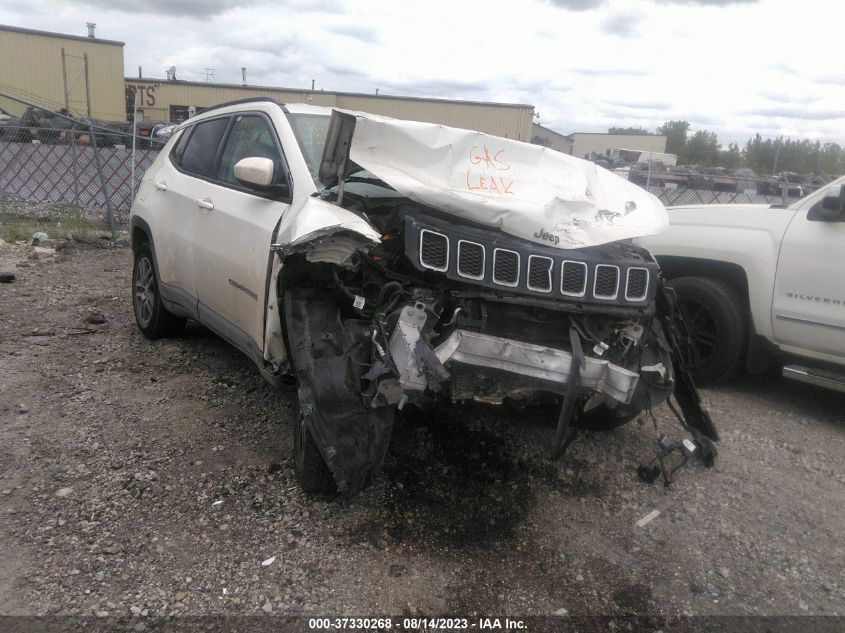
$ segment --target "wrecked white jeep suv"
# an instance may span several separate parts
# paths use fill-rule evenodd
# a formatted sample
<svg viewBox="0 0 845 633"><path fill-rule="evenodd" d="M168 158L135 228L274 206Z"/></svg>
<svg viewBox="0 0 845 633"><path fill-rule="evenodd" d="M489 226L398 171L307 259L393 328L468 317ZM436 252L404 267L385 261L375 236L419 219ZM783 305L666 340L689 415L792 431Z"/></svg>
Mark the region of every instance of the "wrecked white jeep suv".
<svg viewBox="0 0 845 633"><path fill-rule="evenodd" d="M680 422L697 438L718 438L689 378L677 363L678 341L685 333L651 255L629 238L657 233L667 225L663 205L645 191L590 163L541 147L464 130L302 105L281 105L265 98L216 106L180 125L145 175L132 208L133 304L138 327L150 339L178 331L188 317L197 320L248 355L271 382L297 385L300 418L295 422L295 470L305 491L353 491L365 486L383 463L397 409L467 401L554 406L558 432L548 440L551 454L560 454L577 428L611 428L666 400L674 390Z"/></svg>

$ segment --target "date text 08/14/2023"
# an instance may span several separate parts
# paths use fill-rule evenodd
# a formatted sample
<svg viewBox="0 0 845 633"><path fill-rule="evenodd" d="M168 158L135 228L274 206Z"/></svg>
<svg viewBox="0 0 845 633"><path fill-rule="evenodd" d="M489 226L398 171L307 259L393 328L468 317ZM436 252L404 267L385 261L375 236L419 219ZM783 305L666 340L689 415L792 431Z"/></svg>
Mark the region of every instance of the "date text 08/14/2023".
<svg viewBox="0 0 845 633"><path fill-rule="evenodd" d="M310 629L327 631L332 630L389 630L395 627L397 630L418 631L441 631L445 632L463 630L525 630L525 624L522 620L506 618L479 618L471 620L467 618L405 618L395 621L391 618L311 618L308 623Z"/></svg>

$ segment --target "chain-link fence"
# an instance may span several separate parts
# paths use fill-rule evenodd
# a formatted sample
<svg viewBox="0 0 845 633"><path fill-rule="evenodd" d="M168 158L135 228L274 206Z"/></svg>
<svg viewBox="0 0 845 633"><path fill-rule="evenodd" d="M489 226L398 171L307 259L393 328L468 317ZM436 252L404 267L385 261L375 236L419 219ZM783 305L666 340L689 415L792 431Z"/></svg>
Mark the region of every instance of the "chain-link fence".
<svg viewBox="0 0 845 633"><path fill-rule="evenodd" d="M764 194L749 190L737 192L679 188L669 189L658 186L648 186L647 190L659 198L665 206L676 206L694 204L754 204L787 205L796 199L778 195Z"/></svg>
<svg viewBox="0 0 845 633"><path fill-rule="evenodd" d="M31 238L35 232L46 232L50 237L61 238L71 236L106 236L114 238L126 230L133 193L132 189L155 158L162 144L153 139L150 129L134 129L146 135L133 134L132 124L108 123L75 119L64 114L42 109L12 97L0 94L0 238L10 241Z"/></svg>
<svg viewBox="0 0 845 633"><path fill-rule="evenodd" d="M164 144L155 137L155 127L75 119L61 112L46 110L26 101L0 93L0 238L8 240L30 239L35 232L42 231L53 237L106 235L114 238L126 230L133 194L133 190ZM735 204L744 203L787 204L813 190L819 183L799 185L772 177L742 178L695 174L631 172L628 178L649 190L667 206L689 204Z"/></svg>

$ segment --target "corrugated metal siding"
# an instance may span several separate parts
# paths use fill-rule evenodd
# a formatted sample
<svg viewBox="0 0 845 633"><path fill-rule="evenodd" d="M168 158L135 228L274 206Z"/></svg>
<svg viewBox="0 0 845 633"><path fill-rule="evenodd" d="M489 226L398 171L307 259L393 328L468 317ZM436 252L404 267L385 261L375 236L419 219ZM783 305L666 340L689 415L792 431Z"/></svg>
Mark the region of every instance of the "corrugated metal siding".
<svg viewBox="0 0 845 633"><path fill-rule="evenodd" d="M80 73L85 64L80 58L87 52L88 64L91 117L114 121L125 120L125 93L123 59L123 46L103 43L93 39L88 41L4 30L0 29L0 90L50 109L59 110L65 104L61 52L63 47L67 55L67 80L71 93L70 109L74 114L87 115L86 91L84 73Z"/></svg>
<svg viewBox="0 0 845 633"><path fill-rule="evenodd" d="M150 98L146 99L143 105L145 119L169 121L171 105L206 107L233 100L261 96L271 97L283 103L299 103L356 110L402 119L423 121L476 130L522 141L530 141L534 107L503 104L486 104L470 102L429 100L384 96L374 96L316 91L300 91L248 88L169 82L162 82L155 89L155 104L150 106ZM138 86L152 86L155 81L127 79L127 85Z"/></svg>

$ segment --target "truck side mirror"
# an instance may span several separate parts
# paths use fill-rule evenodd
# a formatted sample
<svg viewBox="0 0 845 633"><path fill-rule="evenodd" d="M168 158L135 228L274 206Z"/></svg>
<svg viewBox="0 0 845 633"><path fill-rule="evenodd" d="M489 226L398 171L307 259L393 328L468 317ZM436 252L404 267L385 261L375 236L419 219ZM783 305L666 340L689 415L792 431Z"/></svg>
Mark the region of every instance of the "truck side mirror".
<svg viewBox="0 0 845 633"><path fill-rule="evenodd" d="M845 187L840 186L838 191L830 192L823 198L821 204L818 208L818 214L821 219L829 221L841 220L845 214Z"/></svg>

